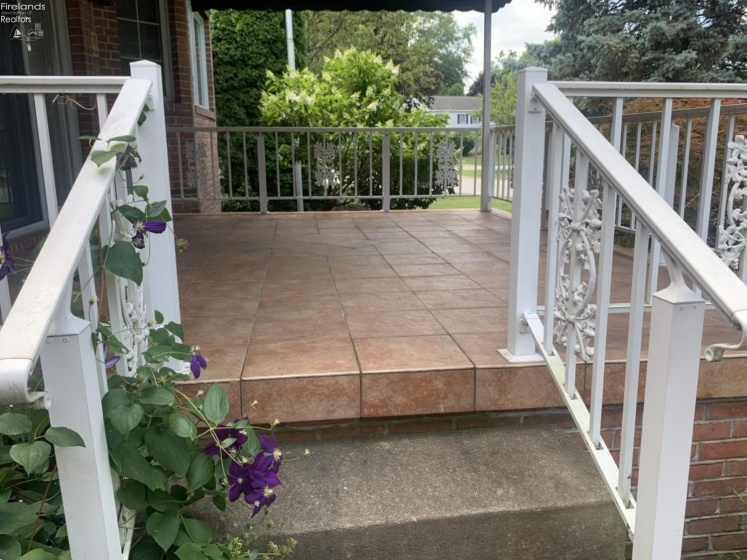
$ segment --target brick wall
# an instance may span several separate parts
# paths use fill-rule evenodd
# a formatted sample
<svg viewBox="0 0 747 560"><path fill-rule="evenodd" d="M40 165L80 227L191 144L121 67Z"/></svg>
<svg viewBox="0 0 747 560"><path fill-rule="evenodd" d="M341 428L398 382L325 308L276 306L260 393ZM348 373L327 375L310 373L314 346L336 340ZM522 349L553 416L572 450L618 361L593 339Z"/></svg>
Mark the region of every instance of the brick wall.
<svg viewBox="0 0 747 560"><path fill-rule="evenodd" d="M162 27L169 30L170 50L171 70L171 81L164 83L164 87L171 95L165 106L167 126L212 126L216 123L212 74L212 56L209 41L209 18L205 15L209 85L209 110L193 105L190 27L187 0L167 0L168 24ZM66 5L74 75L117 75L121 73L118 32L115 5L107 5L89 0L67 0ZM202 162L205 178L201 183L201 193L205 196L219 190L217 165L212 166L207 162ZM175 201L174 211L207 212L220 212L220 200L208 200L185 205ZM81 135L98 134L98 123L95 112L79 111ZM179 195L181 187L178 183L180 170L174 147L169 144L169 158L172 194ZM198 138L197 142L202 144L205 151L215 150L215 160L217 163L217 146L211 146L208 139ZM82 96L78 99L84 106L95 106L95 98ZM88 146L86 142L83 148L86 154Z"/></svg>
<svg viewBox="0 0 747 560"><path fill-rule="evenodd" d="M683 558L706 560L728 560L732 554L747 550L747 509L736 494L747 492L747 398L702 399L698 402L694 422L694 439L683 547ZM461 415L448 415L412 418L396 418L354 421L347 423L308 424L282 427L277 436L280 441L312 441L341 438L366 437L380 437L394 434L542 424L554 424L564 428L580 446L584 445L569 413L564 409L546 409ZM615 459L619 459L622 411L622 405L607 405L603 413L602 434ZM637 484L642 406L639 406L637 417L638 428L635 442L633 484Z"/></svg>

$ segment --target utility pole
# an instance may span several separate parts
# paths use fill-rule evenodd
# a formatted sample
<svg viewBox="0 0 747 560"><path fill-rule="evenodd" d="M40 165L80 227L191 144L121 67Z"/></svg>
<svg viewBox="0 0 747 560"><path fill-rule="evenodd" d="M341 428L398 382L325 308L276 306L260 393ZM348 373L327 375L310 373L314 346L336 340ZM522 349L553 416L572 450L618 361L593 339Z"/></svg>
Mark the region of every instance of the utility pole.
<svg viewBox="0 0 747 560"><path fill-rule="evenodd" d="M293 25L292 10L285 10L286 33L287 47L288 61L288 65L292 70L296 70L295 59L295 55L293 31Z"/></svg>

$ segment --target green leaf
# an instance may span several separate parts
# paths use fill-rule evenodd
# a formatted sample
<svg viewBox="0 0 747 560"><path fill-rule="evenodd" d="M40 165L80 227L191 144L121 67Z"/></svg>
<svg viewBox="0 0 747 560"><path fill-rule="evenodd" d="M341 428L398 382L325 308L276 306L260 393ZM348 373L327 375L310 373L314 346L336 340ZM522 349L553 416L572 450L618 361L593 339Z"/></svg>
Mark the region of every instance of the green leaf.
<svg viewBox="0 0 747 560"><path fill-rule="evenodd" d="M181 560L206 560L207 558L202 552L201 548L198 544L192 543L186 543L179 547L175 553L177 557Z"/></svg>
<svg viewBox="0 0 747 560"><path fill-rule="evenodd" d="M48 467L51 450L51 446L46 442L39 440L30 443L19 443L12 446L10 450L10 455L13 460L23 466L25 471L29 474L35 473L42 473L46 471Z"/></svg>
<svg viewBox="0 0 747 560"><path fill-rule="evenodd" d="M127 205L122 205L116 208L126 219L132 223L143 222L146 220L146 216L144 212L138 208L133 206Z"/></svg>
<svg viewBox="0 0 747 560"><path fill-rule="evenodd" d="M113 137L107 140L109 142L124 142L128 143L130 142L134 142L138 139L135 136L131 135L121 135L123 136L119 136Z"/></svg>
<svg viewBox="0 0 747 560"><path fill-rule="evenodd" d="M108 161L116 157L118 152L113 150L101 151L103 150L93 150L90 157L93 163L94 163L99 167Z"/></svg>
<svg viewBox="0 0 747 560"><path fill-rule="evenodd" d="M140 198L146 201L148 200L148 194L149 190L147 186L143 185L135 185L132 187L135 194L136 195Z"/></svg>
<svg viewBox="0 0 747 560"><path fill-rule="evenodd" d="M123 278L131 280L139 285L142 283L143 275L143 264L136 250L130 242L122 241L117 241L111 246L103 247L105 267L114 274Z"/></svg>
<svg viewBox="0 0 747 560"><path fill-rule="evenodd" d="M160 431L161 430L149 429L145 435L145 442L148 448L150 455L161 465L177 473L184 475L187 473L191 461L187 448L188 445L185 439L178 436L172 431L168 430Z"/></svg>
<svg viewBox="0 0 747 560"><path fill-rule="evenodd" d="M179 414L173 414L169 416L169 426L175 434L183 438L188 438L193 441L197 436L197 429L193 422L186 417Z"/></svg>
<svg viewBox="0 0 747 560"><path fill-rule="evenodd" d="M155 490L157 491L148 492L148 500L149 504L153 509L162 513L171 510L180 510L180 503L170 494L161 490Z"/></svg>
<svg viewBox="0 0 747 560"><path fill-rule="evenodd" d="M140 482L152 490L160 489L165 490L166 486L166 477L162 471L152 465L149 461L145 459L137 446L129 442L123 442L114 449L111 453L114 468L121 476L135 480Z"/></svg>
<svg viewBox="0 0 747 560"><path fill-rule="evenodd" d="M141 392L140 399L140 403L166 406L175 403L175 398L172 392L165 388L161 387L147 387Z"/></svg>
<svg viewBox="0 0 747 560"><path fill-rule="evenodd" d="M142 483L135 480L125 480L117 492L117 496L120 502L126 507L132 510L138 511L146 508L148 504L148 501L146 497L146 488Z"/></svg>
<svg viewBox="0 0 747 560"><path fill-rule="evenodd" d="M161 345L150 348L142 354L147 362L162 362L168 359L172 354L172 349L170 346Z"/></svg>
<svg viewBox="0 0 747 560"><path fill-rule="evenodd" d="M21 547L17 540L8 535L0 535L0 559L5 560L18 560L22 553Z"/></svg>
<svg viewBox="0 0 747 560"><path fill-rule="evenodd" d="M147 106L144 106L142 111L138 119L138 125L141 126L143 125L147 118L147 113L149 110Z"/></svg>
<svg viewBox="0 0 747 560"><path fill-rule="evenodd" d="M85 443L78 433L68 428L62 427L51 427L44 433L44 438L51 443L59 447L85 447Z"/></svg>
<svg viewBox="0 0 747 560"><path fill-rule="evenodd" d="M261 448L260 444L259 439L254 430L250 425L243 429L246 431L248 439L246 443L242 447L240 453L241 457L252 458L256 456L259 452Z"/></svg>
<svg viewBox="0 0 747 560"><path fill-rule="evenodd" d="M172 347L175 341L173 335L165 328L159 328L157 329L152 329L150 332L150 338L153 344L157 346L165 346Z"/></svg>
<svg viewBox="0 0 747 560"><path fill-rule="evenodd" d="M162 560L163 556L163 553L158 544L150 537L146 537L135 545L132 552L131 558L139 560Z"/></svg>
<svg viewBox="0 0 747 560"><path fill-rule="evenodd" d="M0 533L7 535L13 535L20 529L25 528L31 525L35 522L39 508L38 504L30 504L19 502L10 502L5 504L0 504Z"/></svg>
<svg viewBox="0 0 747 560"><path fill-rule="evenodd" d="M213 532L210 526L203 521L195 519L184 518L182 522L189 535L195 543L202 545L206 545L212 542L214 538Z"/></svg>
<svg viewBox="0 0 747 560"><path fill-rule="evenodd" d="M32 427L32 423L30 418L24 414L12 413L9 412L4 414L0 415L0 434L11 436L25 434L31 431Z"/></svg>
<svg viewBox="0 0 747 560"><path fill-rule="evenodd" d="M81 140L95 141L100 140L100 138L96 136L88 135L82 135L78 137Z"/></svg>
<svg viewBox="0 0 747 560"><path fill-rule="evenodd" d="M133 403L129 403L124 405L119 405L109 412L109 418L114 428L126 438L132 429L139 425L144 415L144 411L140 405Z"/></svg>
<svg viewBox="0 0 747 560"><path fill-rule="evenodd" d="M223 387L217 384L213 384L206 394L204 405L204 411L206 418L215 424L221 423L225 418L229 411L229 405L227 395Z"/></svg>
<svg viewBox="0 0 747 560"><path fill-rule="evenodd" d="M217 494L212 497L212 501L216 508L224 513L227 507L226 498L224 495Z"/></svg>
<svg viewBox="0 0 747 560"><path fill-rule="evenodd" d="M161 213L166 209L166 201L158 201L149 204L147 208L147 215L149 219L158 218Z"/></svg>
<svg viewBox="0 0 747 560"><path fill-rule="evenodd" d="M104 396L102 400L102 407L105 418L109 418L111 411L120 406L129 404L129 396L126 390L121 388L117 388L115 389L110 389Z"/></svg>
<svg viewBox="0 0 747 560"><path fill-rule="evenodd" d="M176 538L180 523L178 513L174 510L163 513L157 512L150 514L146 522L146 531L158 544L164 551L168 550L174 542Z"/></svg>
<svg viewBox="0 0 747 560"><path fill-rule="evenodd" d="M184 340L184 334L183 325L179 324L172 321L168 323L165 327L167 330L176 336L181 340Z"/></svg>
<svg viewBox="0 0 747 560"><path fill-rule="evenodd" d="M164 320L164 316L163 315L160 311L156 310L155 309L154 314L155 322L158 324L162 324Z"/></svg>
<svg viewBox="0 0 747 560"><path fill-rule="evenodd" d="M212 560L223 560L224 557L222 552L218 546L214 544L209 544L203 548L203 553Z"/></svg>
<svg viewBox="0 0 747 560"><path fill-rule="evenodd" d="M41 549L35 549L21 556L19 560L57 560L57 556L51 553Z"/></svg>
<svg viewBox="0 0 747 560"><path fill-rule="evenodd" d="M192 461L186 474L187 480L187 491L191 493L202 487L209 482L214 479L214 461L208 455L200 454Z"/></svg>

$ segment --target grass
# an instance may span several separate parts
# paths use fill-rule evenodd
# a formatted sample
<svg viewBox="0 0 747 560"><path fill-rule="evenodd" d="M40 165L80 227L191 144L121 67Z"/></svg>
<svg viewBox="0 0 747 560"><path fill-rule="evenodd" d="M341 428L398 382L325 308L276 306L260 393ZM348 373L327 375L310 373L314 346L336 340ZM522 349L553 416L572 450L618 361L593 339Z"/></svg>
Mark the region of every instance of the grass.
<svg viewBox="0 0 747 560"><path fill-rule="evenodd" d="M429 209L441 210L452 209L476 209L480 208L480 196L450 196L444 198L436 199L429 207ZM493 208L511 212L512 208L512 203L493 199L492 204Z"/></svg>

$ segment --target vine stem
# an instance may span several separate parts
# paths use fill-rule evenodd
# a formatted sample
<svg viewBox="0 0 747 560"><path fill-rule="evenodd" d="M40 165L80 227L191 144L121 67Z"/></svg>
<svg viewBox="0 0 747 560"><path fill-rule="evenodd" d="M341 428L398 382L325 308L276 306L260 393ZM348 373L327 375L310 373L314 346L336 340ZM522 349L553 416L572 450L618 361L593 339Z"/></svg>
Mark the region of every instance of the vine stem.
<svg viewBox="0 0 747 560"><path fill-rule="evenodd" d="M57 466L56 463L53 469L50 474L50 478L44 492L29 539L29 543L27 553L31 551L35 536L45 503L46 503L49 491L51 487L52 482L54 478L54 475L57 470Z"/></svg>

